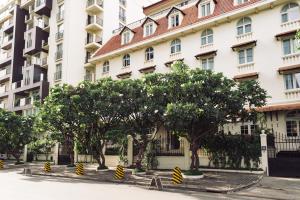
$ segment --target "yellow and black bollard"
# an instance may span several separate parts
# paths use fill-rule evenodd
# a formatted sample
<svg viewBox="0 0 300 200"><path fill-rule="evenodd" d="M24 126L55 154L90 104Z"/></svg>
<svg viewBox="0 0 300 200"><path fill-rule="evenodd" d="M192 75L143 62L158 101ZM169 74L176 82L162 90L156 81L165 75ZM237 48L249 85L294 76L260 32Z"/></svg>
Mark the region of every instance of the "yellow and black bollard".
<svg viewBox="0 0 300 200"><path fill-rule="evenodd" d="M84 167L82 163L78 163L76 166L76 174L79 175L84 175Z"/></svg>
<svg viewBox="0 0 300 200"><path fill-rule="evenodd" d="M172 179L172 183L175 184L182 184L183 182L183 178L181 169L179 167L175 167L173 170Z"/></svg>
<svg viewBox="0 0 300 200"><path fill-rule="evenodd" d="M49 173L51 172L51 166L49 162L46 162L44 166L44 172Z"/></svg>
<svg viewBox="0 0 300 200"><path fill-rule="evenodd" d="M118 180L120 180L124 179L125 175L124 169L123 166L119 165L118 164L116 171L115 170L115 174L114 178Z"/></svg>
<svg viewBox="0 0 300 200"><path fill-rule="evenodd" d="M4 161L2 160L0 160L0 170L4 169Z"/></svg>

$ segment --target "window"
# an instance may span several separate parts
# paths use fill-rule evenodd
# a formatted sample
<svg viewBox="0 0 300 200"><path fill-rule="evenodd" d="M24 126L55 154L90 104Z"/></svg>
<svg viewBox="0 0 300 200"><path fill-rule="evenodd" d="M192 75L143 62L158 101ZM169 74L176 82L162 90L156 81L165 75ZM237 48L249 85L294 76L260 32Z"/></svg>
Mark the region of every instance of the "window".
<svg viewBox="0 0 300 200"><path fill-rule="evenodd" d="M210 29L206 29L208 30L203 31L201 35L201 45L212 44L213 42L213 31Z"/></svg>
<svg viewBox="0 0 300 200"><path fill-rule="evenodd" d="M108 73L109 71L109 67L110 69L109 65L109 61L105 61L103 65L103 73Z"/></svg>
<svg viewBox="0 0 300 200"><path fill-rule="evenodd" d="M54 75L54 80L56 81L61 80L62 76L62 64L57 64L56 67L56 71Z"/></svg>
<svg viewBox="0 0 300 200"><path fill-rule="evenodd" d="M281 13L281 19L282 23L283 23L299 20L300 18L299 9L299 5L295 3L290 3L286 5L282 8Z"/></svg>
<svg viewBox="0 0 300 200"><path fill-rule="evenodd" d="M123 67L129 67L130 65L130 56L131 55L128 54L124 55L123 60Z"/></svg>
<svg viewBox="0 0 300 200"><path fill-rule="evenodd" d="M145 59L146 61L150 61L153 60L154 56L154 49L151 47L150 47L146 49L145 54Z"/></svg>
<svg viewBox="0 0 300 200"><path fill-rule="evenodd" d="M121 22L126 24L126 11L123 7L119 7L119 19Z"/></svg>
<svg viewBox="0 0 300 200"><path fill-rule="evenodd" d="M245 49L239 50L238 54L239 60L239 64L244 64L253 62L253 48L247 48L249 49Z"/></svg>
<svg viewBox="0 0 300 200"><path fill-rule="evenodd" d="M122 44L126 44L130 42L130 33L131 32L127 31L123 33L122 36Z"/></svg>
<svg viewBox="0 0 300 200"><path fill-rule="evenodd" d="M206 58L201 60L202 65L202 69L205 70L213 70L214 66L214 57L209 57L211 58Z"/></svg>
<svg viewBox="0 0 300 200"><path fill-rule="evenodd" d="M209 2L210 3L202 4L201 7L201 16L203 17L207 16L211 14L211 3Z"/></svg>
<svg viewBox="0 0 300 200"><path fill-rule="evenodd" d="M178 26L179 26L180 22L180 18L179 13L177 13L170 16L170 27L172 28Z"/></svg>
<svg viewBox="0 0 300 200"><path fill-rule="evenodd" d="M295 73L293 74L288 74L284 75L285 89L287 90L291 89L295 89L300 88L300 73Z"/></svg>
<svg viewBox="0 0 300 200"><path fill-rule="evenodd" d="M284 39L282 40L283 52L284 55L288 55L293 54L298 52L296 40L295 38L286 38L288 39Z"/></svg>
<svg viewBox="0 0 300 200"><path fill-rule="evenodd" d="M286 129L287 135L288 137L292 137L299 136L300 134L300 111L298 110L294 110L296 111L292 111L288 113L287 112L286 119Z"/></svg>
<svg viewBox="0 0 300 200"><path fill-rule="evenodd" d="M258 130L259 130L258 125L254 124L252 124L248 123L250 124L245 124L240 127L241 133L243 135L252 135L256 134Z"/></svg>
<svg viewBox="0 0 300 200"><path fill-rule="evenodd" d="M252 22L251 19L249 17L245 17L241 19L240 19L237 24L237 34L240 35L241 35L252 32L252 24L251 26Z"/></svg>
<svg viewBox="0 0 300 200"><path fill-rule="evenodd" d="M171 44L171 54L180 53L181 51L181 41L178 39L176 39L172 41Z"/></svg>
<svg viewBox="0 0 300 200"><path fill-rule="evenodd" d="M146 37L152 35L154 31L154 24L153 23L149 23L145 25L144 30L144 36Z"/></svg>

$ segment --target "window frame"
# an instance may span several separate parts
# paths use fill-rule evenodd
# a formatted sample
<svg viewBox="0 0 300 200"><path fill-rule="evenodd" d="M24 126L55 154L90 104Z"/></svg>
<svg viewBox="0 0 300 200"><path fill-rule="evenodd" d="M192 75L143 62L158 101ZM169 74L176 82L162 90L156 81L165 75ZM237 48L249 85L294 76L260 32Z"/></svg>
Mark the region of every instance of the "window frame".
<svg viewBox="0 0 300 200"><path fill-rule="evenodd" d="M282 24L295 21L300 20L300 8L299 4L294 2L292 2L285 4L282 8L280 13L281 18L281 22ZM298 6L298 19L290 19L290 17L288 17L292 14L291 9L297 9ZM293 7L291 6L294 5ZM286 18L283 17L285 16Z"/></svg>
<svg viewBox="0 0 300 200"><path fill-rule="evenodd" d="M102 73L105 74L105 73L109 73L110 69L110 65L109 61L105 61L103 65Z"/></svg>
<svg viewBox="0 0 300 200"><path fill-rule="evenodd" d="M252 33L252 19L249 17L244 17L240 19L237 23L236 27L237 35L239 36L247 34ZM250 30L249 32L249 28L250 26ZM242 30L241 32L239 31Z"/></svg>
<svg viewBox="0 0 300 200"><path fill-rule="evenodd" d="M153 60L154 58L154 48L152 47L148 47L145 51L145 61L148 62Z"/></svg>
<svg viewBox="0 0 300 200"><path fill-rule="evenodd" d="M129 54L125 54L123 57L122 62L122 66L123 68L130 67L131 62L130 59L131 59Z"/></svg>
<svg viewBox="0 0 300 200"><path fill-rule="evenodd" d="M201 61L201 66L203 70L214 70L214 56L212 56L210 57L202 58ZM206 66L203 65L205 64Z"/></svg>
<svg viewBox="0 0 300 200"><path fill-rule="evenodd" d="M209 44L213 44L214 40L214 34L212 29L208 29L204 30L201 34L201 46L204 46ZM209 40L211 37L211 41Z"/></svg>
<svg viewBox="0 0 300 200"><path fill-rule="evenodd" d="M245 47L247 48L239 49L237 53L238 55L238 63L239 65L250 64L254 62L254 48L252 47ZM249 54L248 56L248 52L250 52L249 50L251 50L251 57L250 56ZM244 60L244 62L241 62L241 58L245 59ZM250 58L252 59L250 61L249 58Z"/></svg>
<svg viewBox="0 0 300 200"><path fill-rule="evenodd" d="M182 50L181 41L180 39L175 39L171 41L171 46L170 44L171 50L171 55L174 54L181 53Z"/></svg>
<svg viewBox="0 0 300 200"><path fill-rule="evenodd" d="M154 32L154 22L149 22L145 24L144 29L144 37L146 37L151 36Z"/></svg>

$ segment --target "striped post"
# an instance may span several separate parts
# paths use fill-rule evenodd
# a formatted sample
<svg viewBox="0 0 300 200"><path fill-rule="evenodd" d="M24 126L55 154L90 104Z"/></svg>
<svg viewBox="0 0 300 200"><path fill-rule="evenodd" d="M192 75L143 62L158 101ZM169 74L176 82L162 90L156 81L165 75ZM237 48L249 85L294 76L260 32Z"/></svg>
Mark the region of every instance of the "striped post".
<svg viewBox="0 0 300 200"><path fill-rule="evenodd" d="M173 170L172 179L172 183L175 184L182 184L183 182L182 172L180 168L179 167L175 167Z"/></svg>
<svg viewBox="0 0 300 200"><path fill-rule="evenodd" d="M51 172L51 166L49 162L46 162L44 166L44 172L49 173Z"/></svg>
<svg viewBox="0 0 300 200"><path fill-rule="evenodd" d="M125 175L124 169L123 166L119 165L118 164L116 171L115 170L115 174L114 178L118 180L120 180L124 179Z"/></svg>
<svg viewBox="0 0 300 200"><path fill-rule="evenodd" d="M76 174L79 175L84 175L84 167L82 163L78 163L76 166Z"/></svg>
<svg viewBox="0 0 300 200"><path fill-rule="evenodd" d="M4 161L2 160L0 160L0 170L4 169Z"/></svg>

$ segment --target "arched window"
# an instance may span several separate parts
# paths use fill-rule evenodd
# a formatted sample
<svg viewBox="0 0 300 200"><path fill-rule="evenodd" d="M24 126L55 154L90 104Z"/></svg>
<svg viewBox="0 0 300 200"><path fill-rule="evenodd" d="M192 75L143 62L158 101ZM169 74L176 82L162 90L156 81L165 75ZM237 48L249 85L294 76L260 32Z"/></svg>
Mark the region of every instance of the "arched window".
<svg viewBox="0 0 300 200"><path fill-rule="evenodd" d="M109 65L109 61L105 61L103 65L103 73L105 73L109 72L109 67L110 69Z"/></svg>
<svg viewBox="0 0 300 200"><path fill-rule="evenodd" d="M177 53L181 52L181 40L180 39L176 39L172 41L171 44L171 54Z"/></svg>
<svg viewBox="0 0 300 200"><path fill-rule="evenodd" d="M281 13L281 19L282 23L285 23L291 21L299 20L300 18L299 5L296 3L290 3L286 5L282 8Z"/></svg>
<svg viewBox="0 0 300 200"><path fill-rule="evenodd" d="M123 67L127 67L130 66L130 56L131 55L127 54L123 56Z"/></svg>
<svg viewBox="0 0 300 200"><path fill-rule="evenodd" d="M201 35L201 45L212 44L213 42L213 31L211 29L207 29L203 31Z"/></svg>
<svg viewBox="0 0 300 200"><path fill-rule="evenodd" d="M252 32L252 22L250 18L249 17L245 17L241 19L240 19L237 24L237 34L240 35Z"/></svg>
<svg viewBox="0 0 300 200"><path fill-rule="evenodd" d="M148 61L153 60L154 56L154 49L151 47L150 47L146 49L145 54L145 60Z"/></svg>

